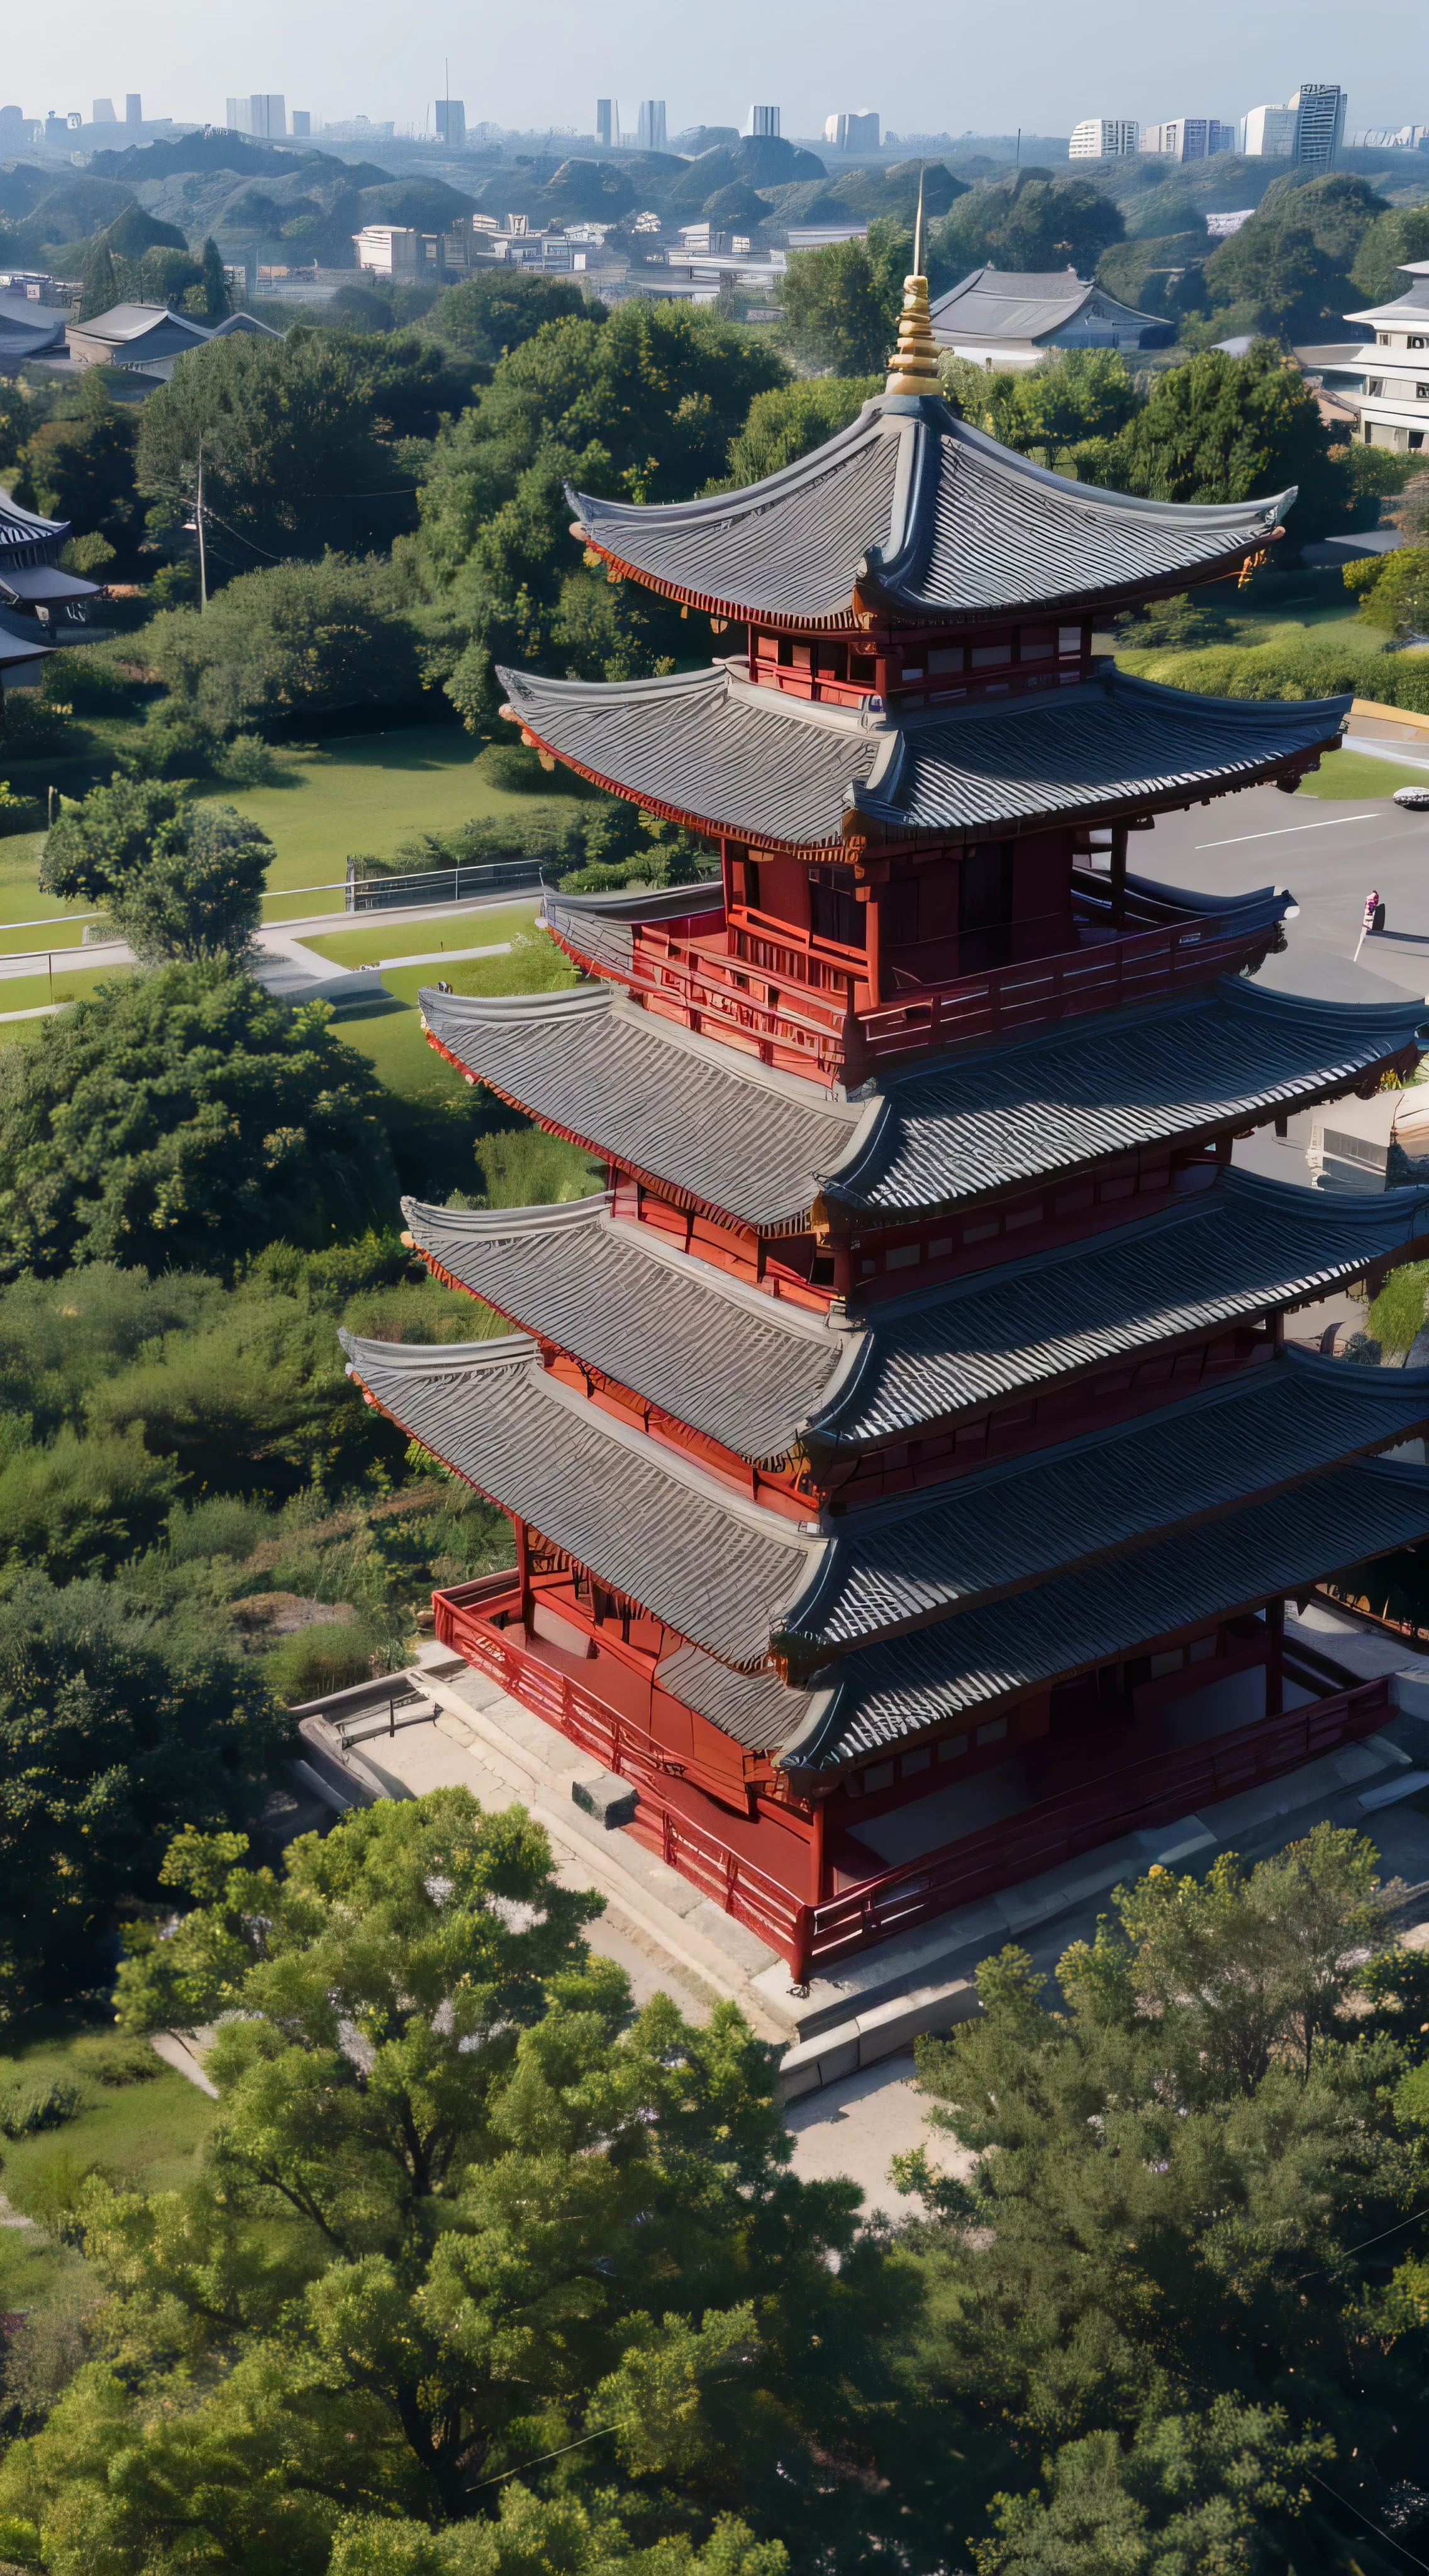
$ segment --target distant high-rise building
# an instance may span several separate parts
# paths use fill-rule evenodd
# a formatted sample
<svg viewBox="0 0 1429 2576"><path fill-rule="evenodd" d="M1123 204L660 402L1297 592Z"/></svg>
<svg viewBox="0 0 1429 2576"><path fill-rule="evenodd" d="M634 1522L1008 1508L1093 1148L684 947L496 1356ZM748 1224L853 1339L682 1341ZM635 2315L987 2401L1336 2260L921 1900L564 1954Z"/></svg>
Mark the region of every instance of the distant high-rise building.
<svg viewBox="0 0 1429 2576"><path fill-rule="evenodd" d="M227 130L240 133L248 132L249 103L247 99L229 96L226 101L225 123Z"/></svg>
<svg viewBox="0 0 1429 2576"><path fill-rule="evenodd" d="M1301 84L1287 104L1296 114L1294 157L1299 166L1320 170L1333 170L1343 136L1347 98L1338 84L1311 82Z"/></svg>
<svg viewBox="0 0 1429 2576"><path fill-rule="evenodd" d="M128 93L126 97L125 123L134 127L141 126L143 122L141 93Z"/></svg>
<svg viewBox="0 0 1429 2576"><path fill-rule="evenodd" d="M1246 157L1263 157L1288 160L1294 158L1297 115L1295 110L1276 104L1264 104L1251 109L1240 122L1240 150Z"/></svg>
<svg viewBox="0 0 1429 2576"><path fill-rule="evenodd" d="M294 110L291 114L290 130L294 138L310 138L312 131L312 123L311 112Z"/></svg>
<svg viewBox="0 0 1429 2576"><path fill-rule="evenodd" d="M880 120L878 112L872 111L832 113L825 121L824 139L838 151L878 150L880 141Z"/></svg>
<svg viewBox="0 0 1429 2576"><path fill-rule="evenodd" d="M663 152L667 149L666 134L666 105L664 100L642 100L638 112L637 135L637 149L643 152Z"/></svg>
<svg viewBox="0 0 1429 2576"><path fill-rule="evenodd" d="M452 148L463 148L466 138L466 125L464 101L448 97L435 101L435 122L437 139Z"/></svg>
<svg viewBox="0 0 1429 2576"><path fill-rule="evenodd" d="M1140 129L1139 151L1164 155L1180 162L1189 162L1235 148L1235 129L1229 122L1216 119L1181 117Z"/></svg>
<svg viewBox="0 0 1429 2576"><path fill-rule="evenodd" d="M93 101L92 123L97 124L114 124L118 123L112 99L108 98L100 98Z"/></svg>
<svg viewBox="0 0 1429 2576"><path fill-rule="evenodd" d="M776 105L765 105L751 104L742 132L747 137L769 137L778 138L780 134L780 108Z"/></svg>
<svg viewBox="0 0 1429 2576"><path fill-rule="evenodd" d="M608 99L597 99L596 108L595 139L607 148L611 147L613 139L612 108L612 100Z"/></svg>
<svg viewBox="0 0 1429 2576"><path fill-rule="evenodd" d="M1136 119L1086 118L1074 126L1069 145L1069 157L1118 158L1133 155L1138 151L1140 130Z"/></svg>
<svg viewBox="0 0 1429 2576"><path fill-rule="evenodd" d="M287 128L284 94L255 94L250 95L248 132L258 139L278 139L286 136Z"/></svg>

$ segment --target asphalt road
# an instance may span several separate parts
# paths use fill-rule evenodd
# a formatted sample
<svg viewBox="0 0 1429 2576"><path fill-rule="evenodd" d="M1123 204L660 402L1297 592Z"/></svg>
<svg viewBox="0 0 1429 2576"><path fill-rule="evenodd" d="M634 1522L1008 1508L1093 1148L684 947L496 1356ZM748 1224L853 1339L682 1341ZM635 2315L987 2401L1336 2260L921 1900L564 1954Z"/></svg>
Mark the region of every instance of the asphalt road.
<svg viewBox="0 0 1429 2576"><path fill-rule="evenodd" d="M1127 859L1132 872L1163 882L1213 893L1245 892L1270 883L1293 891L1300 918L1286 924L1287 951L1267 960L1259 979L1278 988L1336 1000L1381 1001L1429 993L1429 813L1409 813L1387 798L1339 803L1261 786L1159 819L1153 832L1133 835ZM1366 897L1374 889L1386 906L1386 929L1366 938L1357 966L1353 963Z"/></svg>

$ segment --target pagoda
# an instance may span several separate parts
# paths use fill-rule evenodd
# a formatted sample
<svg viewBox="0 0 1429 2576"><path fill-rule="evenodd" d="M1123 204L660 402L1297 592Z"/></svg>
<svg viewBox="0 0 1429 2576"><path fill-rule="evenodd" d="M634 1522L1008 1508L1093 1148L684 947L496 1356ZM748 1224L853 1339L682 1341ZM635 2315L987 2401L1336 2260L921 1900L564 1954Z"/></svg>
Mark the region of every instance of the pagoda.
<svg viewBox="0 0 1429 2576"><path fill-rule="evenodd" d="M509 1327L498 1339L434 1348L347 1338L350 1370L367 1397L512 1517L516 1570L435 1594L437 1635L625 1782L627 1828L787 1957L797 1981L851 1950L1372 1730L1386 1698L1285 1640L1285 1598L1429 1531L1429 1475L1393 1453L1429 1423L1429 1375L1351 1367L1285 1341L1286 1313L1429 1250L1429 1195L1325 1196L1232 1167L1234 1138L1413 1067L1429 1039L1414 1003L1350 1006L1294 997L1251 980L1293 907L1283 890L1212 899L1128 869L1128 842L1163 815L1269 780L1289 789L1336 746L1348 700L1293 704L1194 697L1125 677L1092 650L1097 620L1255 562L1294 496L1203 509L1101 492L1047 472L957 419L940 396L924 278L910 278L886 392L818 452L741 492L654 508L571 495L586 556L659 592L730 640L710 665L651 680L593 685L504 672L510 713L542 756L707 836L720 858L706 883L599 898L547 895L545 921L584 979L559 994L421 997L429 1042L468 1077L599 1159L605 1186L574 1203L476 1212L404 1202L410 1237L433 1275L484 1300Z"/></svg>

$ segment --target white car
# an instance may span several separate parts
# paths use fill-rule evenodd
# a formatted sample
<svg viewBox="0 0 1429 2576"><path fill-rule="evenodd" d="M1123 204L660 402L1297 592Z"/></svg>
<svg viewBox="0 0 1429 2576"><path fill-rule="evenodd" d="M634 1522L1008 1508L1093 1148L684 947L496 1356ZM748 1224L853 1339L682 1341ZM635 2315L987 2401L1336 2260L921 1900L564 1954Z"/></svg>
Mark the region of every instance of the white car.
<svg viewBox="0 0 1429 2576"><path fill-rule="evenodd" d="M1429 811L1429 783L1423 786L1405 786L1394 792L1393 800L1398 806L1415 811Z"/></svg>

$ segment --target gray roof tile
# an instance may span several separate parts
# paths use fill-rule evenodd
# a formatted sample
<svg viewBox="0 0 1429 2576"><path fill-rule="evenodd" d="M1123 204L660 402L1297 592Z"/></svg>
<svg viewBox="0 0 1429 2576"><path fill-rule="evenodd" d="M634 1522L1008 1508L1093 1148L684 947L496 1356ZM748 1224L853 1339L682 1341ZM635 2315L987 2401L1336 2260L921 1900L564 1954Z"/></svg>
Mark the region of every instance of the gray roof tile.
<svg viewBox="0 0 1429 2576"><path fill-rule="evenodd" d="M881 1223L979 1199L1142 1145L1192 1140L1352 1087L1413 1044L1423 1005L1340 1005L1309 1001L1228 977L1184 1000L1096 1015L1011 1044L949 1052L898 1076L861 1102L837 1098L794 1076L770 1075L730 1048L692 1038L600 984L550 996L464 997L423 990L425 1025L455 1060L537 1118L737 1221L774 1232L805 1229L817 1196Z"/></svg>
<svg viewBox="0 0 1429 2576"><path fill-rule="evenodd" d="M728 661L702 669L651 680L599 683L551 679L503 668L498 674L513 711L549 751L600 783L709 832L846 857L845 817L856 813L877 836L1014 831L1056 818L1089 819L1187 802L1194 795L1254 783L1337 737L1349 697L1303 702L1221 699L1168 689L1102 665L1091 679L1071 687L893 716L808 704L755 682Z"/></svg>
<svg viewBox="0 0 1429 2576"><path fill-rule="evenodd" d="M798 624L850 626L854 591L940 622L983 623L1007 612L1087 602L1187 577L1265 541L1294 494L1223 505L1177 505L1107 492L1051 474L959 420L935 397L880 397L816 453L743 490L691 502L642 507L569 491L587 536L611 559L654 587L737 614Z"/></svg>

